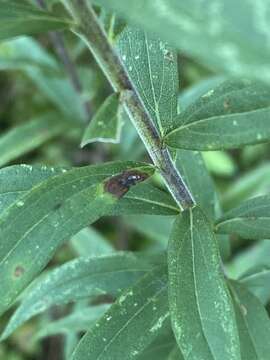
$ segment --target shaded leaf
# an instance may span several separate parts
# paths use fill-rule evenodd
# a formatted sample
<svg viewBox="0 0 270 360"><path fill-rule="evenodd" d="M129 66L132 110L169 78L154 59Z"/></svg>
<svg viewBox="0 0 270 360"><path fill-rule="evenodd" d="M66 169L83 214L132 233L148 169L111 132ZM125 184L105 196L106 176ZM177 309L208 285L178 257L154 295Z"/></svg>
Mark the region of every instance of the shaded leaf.
<svg viewBox="0 0 270 360"><path fill-rule="evenodd" d="M167 133L165 137L165 141L168 145L173 147L197 150L214 150L236 148L244 145L264 142L269 141L270 137L269 119L270 107L269 95L270 93L270 88L262 83L252 82L248 80L231 80L225 82L216 88L209 91L177 117L173 126Z"/></svg>
<svg viewBox="0 0 270 360"><path fill-rule="evenodd" d="M0 0L0 20L1 24L0 35L0 40L2 40L13 37L21 35L37 34L38 33L47 32L53 30L67 28L71 24L70 20L63 17L57 17L52 13L38 9L37 7L30 5L28 1L22 0Z"/></svg>
<svg viewBox="0 0 270 360"><path fill-rule="evenodd" d="M202 80L197 83L194 84L183 90L180 94L178 100L178 104L181 112L185 110L187 107L191 105L196 101L203 95L205 94L212 89L223 83L226 79L224 76L213 76L215 77L210 77Z"/></svg>
<svg viewBox="0 0 270 360"><path fill-rule="evenodd" d="M266 195L250 199L244 202L237 207L229 211L222 216L217 222L216 226L216 230L218 233L229 234L235 234L240 236L246 239L266 239L270 237L270 196Z"/></svg>
<svg viewBox="0 0 270 360"><path fill-rule="evenodd" d="M85 336L82 339L76 348L71 359L74 360L80 360L88 358L99 360L112 359L131 359L139 355L155 338L160 332L164 323L168 319L169 315L167 297L167 277L165 273L165 269L162 267L152 271L146 275L133 286L120 296L116 302ZM123 343L125 347L123 352Z"/></svg>
<svg viewBox="0 0 270 360"><path fill-rule="evenodd" d="M118 47L122 60L125 65L130 77L134 84L147 109L162 135L170 125L177 113L178 80L177 63L177 59L176 52L167 43L156 37L151 36L140 30L135 28L126 28L122 33L118 42Z"/></svg>
<svg viewBox="0 0 270 360"><path fill-rule="evenodd" d="M183 150L178 150L176 154L176 165L182 175L185 182L190 190L198 205L203 209L210 219L215 218L216 207L218 202L217 196L214 184L212 179L210 175L205 166L204 161L200 152L196 152Z"/></svg>
<svg viewBox="0 0 270 360"><path fill-rule="evenodd" d="M71 242L72 246L79 255L84 257L91 256L95 255L95 256L107 254L112 253L114 250L112 246L101 234L101 233L96 230L92 227L88 227L83 229L78 233L72 237Z"/></svg>
<svg viewBox="0 0 270 360"><path fill-rule="evenodd" d="M197 151L181 150L176 151L176 165L182 175L184 180L194 197L197 203L204 211L207 215L209 219L214 219L220 215L221 210L219 201L213 180L210 175L206 167L201 153ZM226 258L230 252L230 246L229 239L219 235L217 238L222 259Z"/></svg>
<svg viewBox="0 0 270 360"><path fill-rule="evenodd" d="M256 77L264 81L270 81L270 68L268 64L270 55L269 43L270 35L268 30L269 10L269 2L264 0L256 1L243 0L237 4L236 9L234 0L204 0L200 1L194 0L161 0L155 1L135 0L128 1L124 0L109 1L105 0L91 0L96 4L101 5L108 9L114 10L128 21L156 34L205 65L219 71L239 76L246 75Z"/></svg>
<svg viewBox="0 0 270 360"><path fill-rule="evenodd" d="M175 346L174 348L169 355L168 359L166 360L180 360L184 359L183 355L182 355L180 350L178 346Z"/></svg>
<svg viewBox="0 0 270 360"><path fill-rule="evenodd" d="M255 267L251 268L248 272L244 273L240 279L239 280L245 287L259 299L261 303L265 305L269 302L270 298L270 265L268 261L268 267Z"/></svg>
<svg viewBox="0 0 270 360"><path fill-rule="evenodd" d="M85 130L83 136L81 143L81 147L93 142L119 143L121 134L122 120L120 114L121 110L119 104L119 94L115 93L107 98L101 106L93 118L91 119L89 124Z"/></svg>
<svg viewBox="0 0 270 360"><path fill-rule="evenodd" d="M230 209L239 205L243 201L256 196L267 194L269 189L270 181L270 166L269 162L264 164L260 165L246 173L241 176L232 183L228 189L222 196L222 206L225 210Z"/></svg>
<svg viewBox="0 0 270 360"><path fill-rule="evenodd" d="M199 208L184 212L175 222L169 242L168 253L169 281L169 302L173 329L179 346L184 357L190 360L199 358L203 360L217 359L240 360L238 335L232 303L221 269L220 259L218 253L216 241L208 221Z"/></svg>
<svg viewBox="0 0 270 360"><path fill-rule="evenodd" d="M109 307L108 303L107 304L100 305L89 307L84 308L80 310L77 310L66 316L56 321L50 322L40 329L35 336L35 340L43 339L42 338L59 334L67 334L71 332L79 332L88 330L98 318L102 316Z"/></svg>
<svg viewBox="0 0 270 360"><path fill-rule="evenodd" d="M164 323L160 332L160 333L154 340L136 359L141 360L150 360L148 359L162 360L167 359L167 357L176 343L175 340L173 333L171 329L170 319L166 319Z"/></svg>
<svg viewBox="0 0 270 360"><path fill-rule="evenodd" d="M252 270L253 267L260 268L268 268L270 264L269 258L270 248L270 240L262 240L252 244L251 246L237 254L234 257L226 266L226 271L229 275L230 278L237 279L241 278L245 274Z"/></svg>
<svg viewBox="0 0 270 360"><path fill-rule="evenodd" d="M70 121L63 119L60 114L55 112L53 113L49 113L40 116L14 128L3 134L0 138L0 167L11 161L38 147L38 146L58 135L62 134L75 126Z"/></svg>
<svg viewBox="0 0 270 360"><path fill-rule="evenodd" d="M244 286L236 282L232 282L231 287L234 300L240 339L242 359L249 360L266 360L269 358L270 346L269 340L270 332L270 320L266 311L263 306L256 297L249 292Z"/></svg>
<svg viewBox="0 0 270 360"><path fill-rule="evenodd" d="M154 215L131 215L125 217L125 220L128 224L130 226L141 234L146 236L153 240L156 244L157 242L165 249L167 246L168 238L171 230L172 224L174 220L174 217L162 216Z"/></svg>
<svg viewBox="0 0 270 360"><path fill-rule="evenodd" d="M164 261L162 254L150 256L130 253L123 253L119 252L114 254L88 258L80 258L69 262L53 270L48 272L34 283L27 292L22 302L11 318L2 336L2 339L6 338L17 328L32 317L44 311L53 305L58 305L82 299L92 299L100 295L109 294L116 297L122 290L128 287L147 272L153 268L155 264Z"/></svg>
<svg viewBox="0 0 270 360"><path fill-rule="evenodd" d="M223 177L229 177L234 175L236 171L237 168L232 156L226 152L224 151L210 151L208 152L203 152L202 155L205 162L205 164L208 170L215 175Z"/></svg>
<svg viewBox="0 0 270 360"><path fill-rule="evenodd" d="M83 103L84 99L76 92L70 81L67 77L61 66L51 54L41 47L39 43L30 37L19 37L19 38L4 42L0 44L0 70L13 70L22 71L48 99L53 104L67 117L77 123L85 119L85 114L83 110Z"/></svg>

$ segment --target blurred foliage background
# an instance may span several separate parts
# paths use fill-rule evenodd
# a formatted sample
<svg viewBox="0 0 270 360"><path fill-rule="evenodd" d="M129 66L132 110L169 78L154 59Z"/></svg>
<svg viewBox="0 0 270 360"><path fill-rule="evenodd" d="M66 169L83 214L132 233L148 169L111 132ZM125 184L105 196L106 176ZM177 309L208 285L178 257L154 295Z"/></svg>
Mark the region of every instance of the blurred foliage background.
<svg viewBox="0 0 270 360"><path fill-rule="evenodd" d="M61 35L75 70L79 86L71 82L70 73L63 64L51 35L45 34L33 38L22 37L0 43L0 166L4 166L21 163L58 167L80 166L118 159L139 160L150 161L136 132L127 118L123 119L123 129L120 144L96 143L80 148L81 137L87 123L111 91L110 87L84 44L70 33L64 31ZM86 233L82 233L67 243L58 251L48 267L52 268L81 254L90 254L106 251L110 248L136 250L159 248L165 248L171 224L169 217L145 216L127 216L118 218L106 218L99 221ZM230 209L251 196L263 194L269 192L270 176L270 162L269 143L255 146L247 146L240 150L205 152L203 156L207 167L213 178L224 210ZM60 327L47 333L40 330L72 311L73 305L52 308L21 327L10 338L0 345L0 360L63 360L74 342L74 334L70 329L70 325ZM197 97L224 79L192 60L183 53L179 53L179 110L188 105L191 98ZM236 276L248 270L252 258L264 255L268 246L266 242L254 243L242 242L240 238L232 237L223 252L231 276ZM0 329L2 330L12 312L12 308L0 321ZM58 5L54 3L54 12L63 11ZM54 1L47 1L48 5L53 6ZM100 244L100 249L94 248L96 243ZM13 146L14 140L18 146ZM102 248L103 243L107 244Z"/></svg>

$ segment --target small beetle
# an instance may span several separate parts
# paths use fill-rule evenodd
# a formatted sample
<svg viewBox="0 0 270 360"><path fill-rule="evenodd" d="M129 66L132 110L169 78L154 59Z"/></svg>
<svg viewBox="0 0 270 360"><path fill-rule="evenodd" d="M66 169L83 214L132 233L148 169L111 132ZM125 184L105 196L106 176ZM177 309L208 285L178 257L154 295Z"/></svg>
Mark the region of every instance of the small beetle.
<svg viewBox="0 0 270 360"><path fill-rule="evenodd" d="M133 186L149 177L149 175L145 173L141 172L137 170L131 170L129 171L125 171L121 174L114 176L108 180L105 184L105 191L106 191L114 195L119 198L120 198L129 190L131 186Z"/></svg>

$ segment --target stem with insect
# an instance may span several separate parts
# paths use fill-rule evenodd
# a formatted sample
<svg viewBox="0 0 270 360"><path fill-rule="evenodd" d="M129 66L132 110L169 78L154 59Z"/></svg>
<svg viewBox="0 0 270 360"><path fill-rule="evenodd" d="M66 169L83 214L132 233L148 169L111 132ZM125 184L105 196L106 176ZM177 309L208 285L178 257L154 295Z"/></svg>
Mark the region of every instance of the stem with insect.
<svg viewBox="0 0 270 360"><path fill-rule="evenodd" d="M189 190L184 182L173 161L168 148L163 144L162 139L149 113L137 93L120 58L110 43L107 36L96 15L93 9L86 0L69 0L64 3L77 23L77 28L72 30L84 40L109 81L114 91L121 93L121 100L123 105L141 138L154 164L159 170L163 178L168 189L174 198L181 210L194 207L195 202Z"/></svg>

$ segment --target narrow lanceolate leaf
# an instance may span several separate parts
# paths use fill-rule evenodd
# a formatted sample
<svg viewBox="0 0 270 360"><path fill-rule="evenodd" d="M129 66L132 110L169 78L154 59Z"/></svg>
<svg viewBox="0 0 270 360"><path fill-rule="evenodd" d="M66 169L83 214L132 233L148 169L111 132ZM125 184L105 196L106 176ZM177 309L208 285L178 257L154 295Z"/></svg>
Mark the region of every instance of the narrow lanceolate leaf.
<svg viewBox="0 0 270 360"><path fill-rule="evenodd" d="M241 351L242 359L249 360L269 360L270 344L269 340L270 332L270 320L265 309L258 299L246 289L246 287L236 282L231 282L231 288L234 301L241 346Z"/></svg>
<svg viewBox="0 0 270 360"><path fill-rule="evenodd" d="M148 359L162 360L167 359L168 356L172 349L176 344L174 336L171 328L170 319L168 318L165 322L160 332L160 333L153 341L136 359L141 360L150 360Z"/></svg>
<svg viewBox="0 0 270 360"><path fill-rule="evenodd" d="M21 164L23 165L15 165L0 169L0 217L2 211L3 211L14 203L22 196L33 187L45 180L49 178L57 175L62 173L63 169L38 165L33 166L29 165Z"/></svg>
<svg viewBox="0 0 270 360"><path fill-rule="evenodd" d="M111 243L107 239L103 237L101 233L96 230L92 227L88 227L83 229L78 233L72 237L71 242L73 248L79 256L87 257L91 256L95 256L113 253L114 249Z"/></svg>
<svg viewBox="0 0 270 360"><path fill-rule="evenodd" d="M233 209L224 214L218 221L216 225L216 231L219 233L232 234L230 233L236 234L246 239L268 239L270 236L270 196L261 196L246 201L242 203L239 207Z"/></svg>
<svg viewBox="0 0 270 360"><path fill-rule="evenodd" d="M239 205L243 201L260 195L267 194L269 190L270 167L270 163L264 163L261 165L257 166L251 170L245 173L233 182L227 190L222 195L222 207L226 210L230 209Z"/></svg>
<svg viewBox="0 0 270 360"><path fill-rule="evenodd" d="M98 142L119 143L120 139L121 130L122 124L121 113L120 115L121 109L119 103L119 94L115 93L107 98L90 122L84 133L81 143L81 147L93 142Z"/></svg>
<svg viewBox="0 0 270 360"><path fill-rule="evenodd" d="M143 31L135 28L127 28L121 35L119 39L118 46L121 57L134 84L148 111L162 134L165 133L166 129L170 126L177 113L178 80L177 63L177 58L176 53L167 43L156 37L150 36Z"/></svg>
<svg viewBox="0 0 270 360"><path fill-rule="evenodd" d="M267 269L270 265L270 260L269 256L270 250L270 244L269 240L261 240L263 241L258 241L253 244L238 254L236 254L230 262L226 266L226 272L229 276L229 278L236 279L242 278L246 274L254 268L263 268Z"/></svg>
<svg viewBox="0 0 270 360"><path fill-rule="evenodd" d="M197 151L183 150L178 150L176 153L176 165L184 179L195 199L197 204L204 210L209 219L214 219L220 215L220 209L221 209L214 183L206 167L201 153ZM226 259L230 251L230 247L229 238L225 236L218 236L217 238L222 259Z"/></svg>
<svg viewBox="0 0 270 360"><path fill-rule="evenodd" d="M71 360L93 359L97 360L122 359L124 360L136 358L158 335L169 316L167 297L167 276L163 267L154 270L146 275L133 286L120 296L116 302L95 325L82 339L75 350Z"/></svg>
<svg viewBox="0 0 270 360"><path fill-rule="evenodd" d="M269 260L268 265L269 266L262 267L252 268L247 272L243 274L239 281L246 286L250 292L251 292L259 299L261 303L265 305L269 302L270 298L270 262Z"/></svg>
<svg viewBox="0 0 270 360"><path fill-rule="evenodd" d="M46 114L31 120L22 125L16 127L3 134L0 138L0 167L11 161L40 146L40 145L56 136L66 132L66 131L74 126L71 122L65 119L58 113L55 112Z"/></svg>
<svg viewBox="0 0 270 360"><path fill-rule="evenodd" d="M32 38L23 36L21 37L0 43L0 70L15 70L22 71L26 76L30 78L36 86L45 96L50 101L67 117L78 123L83 119L85 120L85 114L82 108L83 98L75 90L57 60L36 41Z"/></svg>
<svg viewBox="0 0 270 360"><path fill-rule="evenodd" d="M236 148L240 147L244 145L265 142L270 140L270 129L269 125L270 103L269 97L270 91L270 87L263 84L246 80L240 81L234 80L232 81L227 81L216 88L209 91L177 117L173 126L167 133L165 137L165 141L168 145L173 147L197 150L214 150Z"/></svg>
<svg viewBox="0 0 270 360"><path fill-rule="evenodd" d="M197 204L203 209L210 219L215 219L215 205L217 205L217 196L213 181L207 170L205 166L204 161L200 152L196 152L184 150L178 150L176 154L176 165L182 175L184 179L195 199Z"/></svg>
<svg viewBox="0 0 270 360"><path fill-rule="evenodd" d="M158 263L164 261L163 253L158 256L146 256L129 253L117 253L110 255L106 255L98 257L82 258L72 261L49 272L34 283L27 292L22 302L11 318L2 336L2 339L7 337L19 326L34 316L44 311L53 305L59 305L85 298L90 299L105 294L116 296L124 289L128 287L142 276L149 271Z"/></svg>
<svg viewBox="0 0 270 360"><path fill-rule="evenodd" d="M178 99L178 104L181 112L183 111L189 106L197 100L203 95L214 88L215 88L226 80L226 77L222 76L215 76L213 77L209 77L198 82L184 89L181 92Z"/></svg>
<svg viewBox="0 0 270 360"><path fill-rule="evenodd" d="M129 162L123 163L118 162L74 169L48 179L36 186L3 211L0 218L0 271L2 275L0 295L1 297L0 314L10 306L17 296L45 266L53 255L58 246L89 224L108 213L112 211L120 196L124 195L129 189L126 182L130 176L136 175L136 179L130 186L149 177L153 170L150 166L137 164ZM143 205L139 210L142 211Z"/></svg>
<svg viewBox="0 0 270 360"><path fill-rule="evenodd" d="M184 360L183 356L178 346L175 346L173 350L170 353L167 360Z"/></svg>
<svg viewBox="0 0 270 360"><path fill-rule="evenodd" d="M61 17L57 17L53 14L49 12L41 10L34 6L30 5L30 3L24 0L0 0L0 20L1 24L0 33L0 40L2 40L13 37L21 35L30 35L39 33L46 32L53 30L66 28L70 24L70 20Z"/></svg>
<svg viewBox="0 0 270 360"><path fill-rule="evenodd" d="M112 1L104 0L91 0L96 4L101 5L108 9L114 10L130 22L135 24L162 37L202 63L216 70L239 76L246 75L255 77L270 82L270 69L268 63L270 55L270 50L268 46L270 35L268 30L269 10L270 6L268 1L261 0L257 1L243 0L235 6L235 0L204 0L200 1L194 0L158 0L154 1L136 0L116 0Z"/></svg>
<svg viewBox="0 0 270 360"><path fill-rule="evenodd" d="M43 166L34 166L22 164L0 169L0 212L13 205L30 190L35 186L41 183L42 181L60 174L67 171L66 169ZM122 198L110 209L108 209L108 215L146 214L165 215L173 215L178 214L179 210L169 195L160 189L155 187L150 184L143 183L138 185L133 189L131 188L127 194ZM113 167L119 165L119 171L123 170L120 165L121 162L107 163L101 178L104 179L105 175L109 177L112 172ZM75 171L79 174L80 172L83 178L90 168L85 167ZM125 162L125 164L132 164L132 162ZM94 167L97 172L99 167Z"/></svg>
<svg viewBox="0 0 270 360"><path fill-rule="evenodd" d="M199 208L184 212L175 222L169 242L168 253L169 279L169 300L172 323L177 342L185 359L192 360L217 360L221 359L240 360L240 349L232 302L223 276L215 238L207 219Z"/></svg>
<svg viewBox="0 0 270 360"><path fill-rule="evenodd" d="M59 334L68 334L72 332L78 333L79 332L88 330L98 318L102 316L109 307L109 304L104 304L100 305L94 306L84 308L79 310L76 310L69 315L65 316L65 317L55 321L47 323L39 330L35 336L35 340L39 340L45 337L51 336Z"/></svg>

